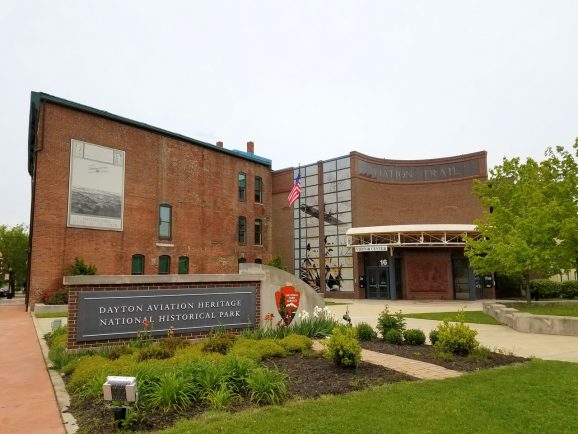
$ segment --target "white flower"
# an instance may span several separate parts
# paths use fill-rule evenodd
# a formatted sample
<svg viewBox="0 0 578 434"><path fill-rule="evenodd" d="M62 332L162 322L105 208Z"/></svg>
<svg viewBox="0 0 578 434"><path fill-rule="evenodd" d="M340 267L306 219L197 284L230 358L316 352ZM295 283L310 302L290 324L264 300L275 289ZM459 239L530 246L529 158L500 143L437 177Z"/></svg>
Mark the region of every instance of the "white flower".
<svg viewBox="0 0 578 434"><path fill-rule="evenodd" d="M305 320L309 319L309 314L306 310L302 310L304 311L301 311L299 318L303 320Z"/></svg>
<svg viewBox="0 0 578 434"><path fill-rule="evenodd" d="M323 309L323 313L325 317L329 318L333 317L333 313L331 311L328 307L324 307Z"/></svg>

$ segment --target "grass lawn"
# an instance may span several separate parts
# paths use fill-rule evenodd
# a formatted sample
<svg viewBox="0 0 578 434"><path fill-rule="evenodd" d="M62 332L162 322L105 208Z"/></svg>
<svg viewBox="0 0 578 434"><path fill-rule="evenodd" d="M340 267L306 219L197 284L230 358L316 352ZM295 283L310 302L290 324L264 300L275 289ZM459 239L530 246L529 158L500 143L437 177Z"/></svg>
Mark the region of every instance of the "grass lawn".
<svg viewBox="0 0 578 434"><path fill-rule="evenodd" d="M557 304L555 305L548 305L544 306L534 305L516 305L515 309L519 311L539 315L569 316L578 317L578 304Z"/></svg>
<svg viewBox="0 0 578 434"><path fill-rule="evenodd" d="M425 313L403 314L403 317L412 318L443 321L441 320L447 319L450 321L456 321L457 312L434 312L432 313ZM464 311L465 323L489 324L496 325L502 324L490 316L481 311Z"/></svg>
<svg viewBox="0 0 578 434"><path fill-rule="evenodd" d="M34 314L36 318L65 318L69 315L68 314L67 312L54 312L50 313L36 313Z"/></svg>
<svg viewBox="0 0 578 434"><path fill-rule="evenodd" d="M158 432L165 434L206 433L295 433L540 433L565 433L578 432L578 419L576 415L576 403L578 399L578 364L562 362L534 360L526 364L481 371L446 380L397 383L340 396L326 396L316 400L295 401L282 406L248 410L237 414L221 413L208 413L194 420L182 421L172 428Z"/></svg>

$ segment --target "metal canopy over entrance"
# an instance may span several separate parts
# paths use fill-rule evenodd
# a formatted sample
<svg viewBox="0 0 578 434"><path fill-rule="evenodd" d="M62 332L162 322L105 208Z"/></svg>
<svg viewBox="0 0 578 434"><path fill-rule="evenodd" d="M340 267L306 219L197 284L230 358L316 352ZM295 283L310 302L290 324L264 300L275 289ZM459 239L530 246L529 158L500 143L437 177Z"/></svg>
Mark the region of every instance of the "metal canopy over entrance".
<svg viewBox="0 0 578 434"><path fill-rule="evenodd" d="M464 247L466 236L474 238L480 236L475 229L475 225L461 224L419 224L417 225L398 225L352 228L347 230L346 234L347 240L347 246L352 248L357 252L363 252L369 249L375 251L380 248L386 251L388 247Z"/></svg>

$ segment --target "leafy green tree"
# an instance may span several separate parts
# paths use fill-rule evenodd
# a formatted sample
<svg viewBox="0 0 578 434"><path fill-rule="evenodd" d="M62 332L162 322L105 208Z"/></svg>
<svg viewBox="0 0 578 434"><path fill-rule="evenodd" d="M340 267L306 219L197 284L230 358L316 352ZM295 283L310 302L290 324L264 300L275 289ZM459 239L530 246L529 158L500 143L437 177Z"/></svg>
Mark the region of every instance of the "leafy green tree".
<svg viewBox="0 0 578 434"><path fill-rule="evenodd" d="M4 269L2 274L7 273L10 268L14 272L15 287L20 287L25 284L27 277L28 241L28 228L24 225L19 225L11 227L4 225L0 225L0 253L3 255Z"/></svg>
<svg viewBox="0 0 578 434"><path fill-rule="evenodd" d="M466 253L472 266L479 275L494 272L522 279L525 291L529 300L529 280L532 275L551 275L571 266L578 256L577 238L578 220L578 199L576 183L578 172L575 156L578 156L578 140L573 154L562 147L547 150L545 159L541 163L529 158L523 164L519 158L504 159L502 164L490 170L490 179L484 182L475 181L474 192L480 199L485 210L482 218L475 221L480 237L466 239Z"/></svg>

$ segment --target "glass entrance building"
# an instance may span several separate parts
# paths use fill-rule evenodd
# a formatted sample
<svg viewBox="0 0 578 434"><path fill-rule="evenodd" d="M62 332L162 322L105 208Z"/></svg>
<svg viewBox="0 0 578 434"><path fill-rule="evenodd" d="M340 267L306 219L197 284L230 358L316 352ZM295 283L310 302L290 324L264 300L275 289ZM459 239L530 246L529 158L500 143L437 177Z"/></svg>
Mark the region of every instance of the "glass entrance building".
<svg viewBox="0 0 578 434"><path fill-rule="evenodd" d="M273 173L273 219L277 234L273 241L274 248L285 262L290 262L294 273L319 291L338 298L415 299L458 299L469 300L494 297L493 279L474 275L463 250L466 236L476 237L474 220L482 215L481 205L472 192L474 179L487 180L486 152L482 152L439 159L406 161L378 159L352 151L349 155ZM290 208L285 198L298 174L301 178L302 196ZM278 232L286 228L285 236Z"/></svg>

